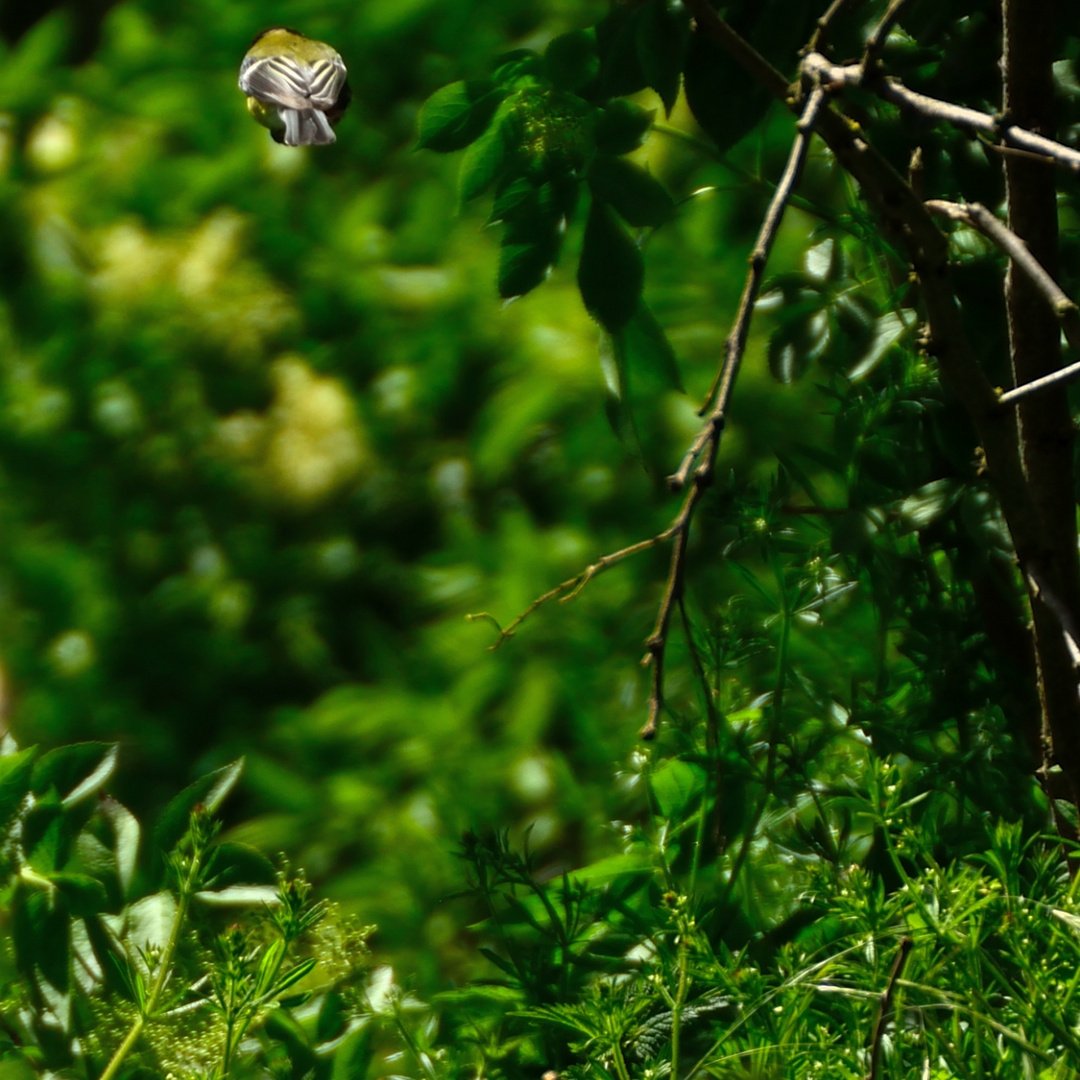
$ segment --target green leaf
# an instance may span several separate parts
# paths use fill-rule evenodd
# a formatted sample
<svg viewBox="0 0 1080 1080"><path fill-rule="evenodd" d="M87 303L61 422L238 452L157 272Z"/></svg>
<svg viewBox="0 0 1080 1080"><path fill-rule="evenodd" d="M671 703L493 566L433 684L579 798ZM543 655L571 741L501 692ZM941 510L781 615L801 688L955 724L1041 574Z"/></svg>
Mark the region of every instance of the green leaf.
<svg viewBox="0 0 1080 1080"><path fill-rule="evenodd" d="M115 771L118 755L118 745L99 742L84 742L60 747L43 755L37 762L33 771L32 785L35 793L43 793L53 787L61 797L65 806L72 805L99 790Z"/></svg>
<svg viewBox="0 0 1080 1080"><path fill-rule="evenodd" d="M372 1034L374 1025L366 1024L357 1030L353 1031L333 1056L332 1070L330 1074L330 1080L351 1080L368 1075L369 1069L374 1057L374 1044Z"/></svg>
<svg viewBox="0 0 1080 1080"><path fill-rule="evenodd" d="M216 890L201 890L194 893L194 897L208 906L217 907L246 906L272 904L278 900L278 892L276 886L264 885L235 885Z"/></svg>
<svg viewBox="0 0 1080 1080"><path fill-rule="evenodd" d="M578 285L586 307L605 329L614 335L628 323L638 306L643 285L644 271L641 254L637 246L615 219L611 210L604 201L594 197L586 225L578 273Z"/></svg>
<svg viewBox="0 0 1080 1080"><path fill-rule="evenodd" d="M698 33L692 36L684 74L684 85L687 102L697 122L713 140L722 155L758 126L772 102L771 95L746 74L724 50L704 34Z"/></svg>
<svg viewBox="0 0 1080 1080"><path fill-rule="evenodd" d="M827 314L818 308L784 320L770 335L768 350L768 361L770 372L776 380L784 384L791 384L804 376L812 361L819 356L829 342L829 324Z"/></svg>
<svg viewBox="0 0 1080 1080"><path fill-rule="evenodd" d="M108 925L109 916L92 915L84 918L87 939L101 970L101 976L105 989L122 993L130 997L133 993L131 974L126 961L126 957L114 931Z"/></svg>
<svg viewBox="0 0 1080 1080"><path fill-rule="evenodd" d="M533 50L525 49L518 49L503 54L496 59L492 79L498 85L509 89L523 81L534 81L543 75L544 66L542 58Z"/></svg>
<svg viewBox="0 0 1080 1080"><path fill-rule="evenodd" d="M507 299L523 295L546 279L558 257L567 221L573 211L578 189L577 178L569 177L521 188L515 184L512 200L501 199L504 225L498 276L499 295Z"/></svg>
<svg viewBox="0 0 1080 1080"><path fill-rule="evenodd" d="M647 87L648 81L640 61L637 46L637 30L642 14L640 7L628 5L614 6L605 18L596 26L596 36L601 68L601 84L603 96L615 98L633 94Z"/></svg>
<svg viewBox="0 0 1080 1080"><path fill-rule="evenodd" d="M162 852L171 852L188 831L191 813L201 803L211 814L215 811L239 779L243 769L243 758L200 778L183 790L168 803L159 820L154 832L154 847Z"/></svg>
<svg viewBox="0 0 1080 1080"><path fill-rule="evenodd" d="M572 871L572 876L575 881L586 882L594 886L606 884L620 878L632 875L650 874L655 872L657 868L654 856L643 851L609 856L578 870Z"/></svg>
<svg viewBox="0 0 1080 1080"><path fill-rule="evenodd" d="M653 772L650 778L651 788L662 816L670 820L684 818L690 808L690 804L705 790L705 773L699 766L677 759L670 759Z"/></svg>
<svg viewBox="0 0 1080 1080"><path fill-rule="evenodd" d="M508 223L501 245L497 284L499 295L506 299L516 298L530 291L545 280L557 259L561 245L561 237L554 223L542 220Z"/></svg>
<svg viewBox="0 0 1080 1080"><path fill-rule="evenodd" d="M489 948L481 946L477 949L482 955L503 972L513 977L517 976L516 970L512 964Z"/></svg>
<svg viewBox="0 0 1080 1080"><path fill-rule="evenodd" d="M965 486L962 482L952 479L940 479L927 484L917 490L902 501L900 508L900 518L905 529L916 532L927 528L939 519L953 507L964 492Z"/></svg>
<svg viewBox="0 0 1080 1080"><path fill-rule="evenodd" d="M21 889L14 907L13 934L17 966L31 986L36 984L35 968L39 969L50 984L62 992L67 991L70 975L70 924L68 914L58 896L44 891Z"/></svg>
<svg viewBox="0 0 1080 1080"><path fill-rule="evenodd" d="M50 874L49 879L63 895L72 914L84 917L98 914L107 907L108 901L105 888L99 881L89 875L67 872Z"/></svg>
<svg viewBox="0 0 1080 1080"><path fill-rule="evenodd" d="M549 44L544 55L544 74L556 89L569 91L576 91L597 77L600 68L595 31L579 30L557 36Z"/></svg>
<svg viewBox="0 0 1080 1080"><path fill-rule="evenodd" d="M663 330L643 301L638 304L633 315L621 331L615 335L615 347L621 351L624 368L634 374L646 376L646 383L658 383L666 389L683 389L674 351Z"/></svg>
<svg viewBox="0 0 1080 1080"><path fill-rule="evenodd" d="M318 961L314 958L309 958L302 961L279 977L272 989L275 996L279 996L308 977L317 965Z"/></svg>
<svg viewBox="0 0 1080 1080"><path fill-rule="evenodd" d="M230 841L215 846L210 854L203 880L207 888L218 889L237 884L252 885L272 885L277 880L274 866L264 853L249 845Z"/></svg>
<svg viewBox="0 0 1080 1080"><path fill-rule="evenodd" d="M505 136L502 125L496 122L465 150L458 177L458 191L460 202L465 203L485 192L498 177L508 158Z"/></svg>
<svg viewBox="0 0 1080 1080"><path fill-rule="evenodd" d="M601 111L597 120L594 135L597 151L603 154L620 155L631 152L640 146L655 117L655 110L648 110L632 102L616 99L605 106Z"/></svg>
<svg viewBox="0 0 1080 1080"><path fill-rule="evenodd" d="M141 825L129 810L116 800L110 797L102 799L99 808L104 817L110 822L114 836L113 849L117 875L122 891L126 895L130 889L137 863L138 850L141 837Z"/></svg>
<svg viewBox="0 0 1080 1080"><path fill-rule="evenodd" d="M654 227L664 224L674 216L675 204L666 189L644 168L626 159L601 155L594 159L589 168L588 181L593 192L612 206L628 224L637 227Z"/></svg>
<svg viewBox="0 0 1080 1080"><path fill-rule="evenodd" d="M261 997L270 991L276 973L279 967L287 945L283 939L277 938L267 947L260 958L255 980L254 992L256 996Z"/></svg>
<svg viewBox="0 0 1080 1080"><path fill-rule="evenodd" d="M473 142L487 127L503 97L503 92L495 88L491 80L470 80L452 83L435 92L422 106L419 114L417 147L445 153L461 149Z"/></svg>
<svg viewBox="0 0 1080 1080"><path fill-rule="evenodd" d="M665 0L653 0L642 10L636 26L636 50L641 69L649 85L660 96L669 117L678 97L690 30L688 11L682 4L672 6Z"/></svg>
<svg viewBox="0 0 1080 1080"><path fill-rule="evenodd" d="M4 831L11 820L21 808L31 788L34 763L38 755L38 747L30 747L0 758L0 834Z"/></svg>
<svg viewBox="0 0 1080 1080"><path fill-rule="evenodd" d="M536 198L536 185L530 180L524 177L519 177L511 182L498 192L494 201L492 211L487 224L494 224L514 217L520 212L527 215L529 211L526 205L530 199Z"/></svg>
<svg viewBox="0 0 1080 1080"><path fill-rule="evenodd" d="M67 860L73 836L73 822L69 820L56 800L56 795L38 800L23 818L22 846L30 864L38 873L48 874L60 868Z"/></svg>

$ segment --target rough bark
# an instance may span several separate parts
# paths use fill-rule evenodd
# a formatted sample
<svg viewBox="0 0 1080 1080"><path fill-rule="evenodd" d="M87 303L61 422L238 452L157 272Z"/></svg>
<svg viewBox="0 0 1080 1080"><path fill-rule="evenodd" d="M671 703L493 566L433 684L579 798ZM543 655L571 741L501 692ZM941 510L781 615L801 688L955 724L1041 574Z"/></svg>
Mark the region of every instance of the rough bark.
<svg viewBox="0 0 1080 1080"><path fill-rule="evenodd" d="M1042 540L1033 557L1041 578L1070 612L1080 613L1080 566L1077 559L1076 513L1073 474L1073 430L1064 387L1021 401L1018 407L1022 461ZM1055 15L1054 0L1003 0L1003 110L1014 122L1052 137L1054 133L1052 69ZM1080 796L1080 706L1076 675L1067 651L1059 618L1036 597L1032 603L1046 765L1058 763L1070 780L1075 802ZM1009 225L1051 274L1057 276L1058 229L1055 174L1051 165L1019 155L1004 157ZM1031 282L1011 267L1005 285L1012 365L1016 386L1049 373L1060 366L1059 327Z"/></svg>

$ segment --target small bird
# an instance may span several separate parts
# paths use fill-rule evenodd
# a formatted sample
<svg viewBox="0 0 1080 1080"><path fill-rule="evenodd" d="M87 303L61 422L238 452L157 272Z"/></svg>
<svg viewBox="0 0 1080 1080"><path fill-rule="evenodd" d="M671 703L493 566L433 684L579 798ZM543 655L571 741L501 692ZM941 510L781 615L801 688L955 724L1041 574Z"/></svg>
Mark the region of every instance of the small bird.
<svg viewBox="0 0 1080 1080"><path fill-rule="evenodd" d="M287 146L332 144L337 139L331 126L340 120L351 98L347 80L347 71L340 55L329 46L286 28L274 27L257 35L243 60L239 75L239 87L247 96L247 109L257 121L269 129L274 140Z"/></svg>

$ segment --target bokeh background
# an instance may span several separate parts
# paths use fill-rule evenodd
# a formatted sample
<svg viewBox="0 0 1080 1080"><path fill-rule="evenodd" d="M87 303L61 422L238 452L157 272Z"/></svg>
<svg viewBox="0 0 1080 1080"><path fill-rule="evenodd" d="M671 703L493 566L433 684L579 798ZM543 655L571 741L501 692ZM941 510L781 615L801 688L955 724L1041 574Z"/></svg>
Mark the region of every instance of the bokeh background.
<svg viewBox="0 0 1080 1080"><path fill-rule="evenodd" d="M712 378L769 188L756 177L777 174L791 135L783 115L719 162L681 105L637 154L682 202L678 218L646 241L647 300L676 347L687 393L646 385L633 388L636 429L617 435L608 422L599 330L583 310L574 280L574 230L562 268L536 293L505 307L494 290L497 243L482 205L459 205L455 158L413 149L421 102L445 82L485 74L495 56L595 22L607 5L583 0L507 3L496 0L127 0L121 3L75 1L55 6L0 6L0 646L7 724L21 745L107 738L124 744L117 795L146 815L196 775L244 754L246 779L231 807L232 836L287 855L330 895L381 928L374 944L428 983L467 962L446 899L462 881L454 850L463 829L513 825L552 873L602 855L610 821L635 813L648 678L638 664L666 573L666 549L643 555L596 579L571 605L548 604L496 652L492 624L464 616L487 611L504 624L546 590L608 552L663 528L677 506L663 484L697 429L696 407ZM250 121L235 82L238 64L255 32L280 23L332 43L347 61L355 100L332 148L284 149ZM762 481L783 449L823 437L823 400L814 386L782 387L768 375L762 340L753 340L722 467L733 484ZM801 260L816 222L793 209L772 265L778 271ZM819 658L841 684L864 660L854 620L850 649ZM669 694L677 711L691 681L673 640ZM829 200L828 165L816 159L806 181L818 199ZM705 524L696 565L718 564Z"/></svg>

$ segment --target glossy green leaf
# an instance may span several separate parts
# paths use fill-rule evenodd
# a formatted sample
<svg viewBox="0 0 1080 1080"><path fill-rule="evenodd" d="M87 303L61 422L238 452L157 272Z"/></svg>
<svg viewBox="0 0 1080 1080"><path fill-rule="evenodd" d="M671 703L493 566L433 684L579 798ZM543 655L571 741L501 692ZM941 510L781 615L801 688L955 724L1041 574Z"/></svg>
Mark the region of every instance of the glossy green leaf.
<svg viewBox="0 0 1080 1080"><path fill-rule="evenodd" d="M630 875L640 875L656 873L657 867L654 856L646 852L608 856L573 872L573 879L596 885L602 885Z"/></svg>
<svg viewBox="0 0 1080 1080"><path fill-rule="evenodd" d="M141 836L141 825L130 811L115 799L107 798L101 800L99 810L109 822L113 830L114 842L113 847L117 876L122 890L126 895L134 879Z"/></svg>
<svg viewBox="0 0 1080 1080"><path fill-rule="evenodd" d="M277 902L277 886L261 885L232 885L219 889L200 890L193 894L199 902L212 907L232 907L263 906Z"/></svg>
<svg viewBox="0 0 1080 1080"><path fill-rule="evenodd" d="M72 805L97 792L114 773L118 758L118 748L116 744L96 742L83 742L60 747L41 756L35 764L32 783L35 792L42 793L53 787L66 805Z"/></svg>
<svg viewBox="0 0 1080 1080"><path fill-rule="evenodd" d="M922 486L904 499L900 507L900 516L902 524L907 530L920 531L930 527L953 507L964 492L964 485L953 479L941 479Z"/></svg>
<svg viewBox="0 0 1080 1080"><path fill-rule="evenodd" d="M519 177L508 184L497 193L488 224L494 224L513 217L519 213L525 214L529 213L529 201L537 198L535 184L526 177Z"/></svg>
<svg viewBox="0 0 1080 1080"><path fill-rule="evenodd" d="M418 119L418 134L417 147L442 152L450 152L461 149L473 142L487 127L503 96L490 80L471 80L453 83L438 90L422 106Z"/></svg>
<svg viewBox="0 0 1080 1080"><path fill-rule="evenodd" d="M613 213L605 202L594 198L586 224L578 273L578 283L585 306L603 327L614 335L629 322L639 303L644 277L642 257L638 247L614 217Z"/></svg>
<svg viewBox="0 0 1080 1080"><path fill-rule="evenodd" d="M283 939L279 938L271 942L266 948L260 958L255 977L254 994L258 997L262 997L270 991L286 950L286 944Z"/></svg>
<svg viewBox="0 0 1080 1080"><path fill-rule="evenodd" d="M66 863L74 837L74 823L53 797L39 798L23 819L22 846L30 864L38 873L49 874L59 869Z"/></svg>
<svg viewBox="0 0 1080 1080"><path fill-rule="evenodd" d="M639 165L624 158L599 156L591 163L588 174L588 181L593 192L612 206L628 224L638 227L660 226L674 217L675 203L664 187L647 171Z"/></svg>
<svg viewBox="0 0 1080 1080"><path fill-rule="evenodd" d="M554 265L561 247L561 237L556 222L542 220L538 222L515 222L507 225L501 245L498 273L498 292L501 297L509 299L524 295L545 280Z"/></svg>

